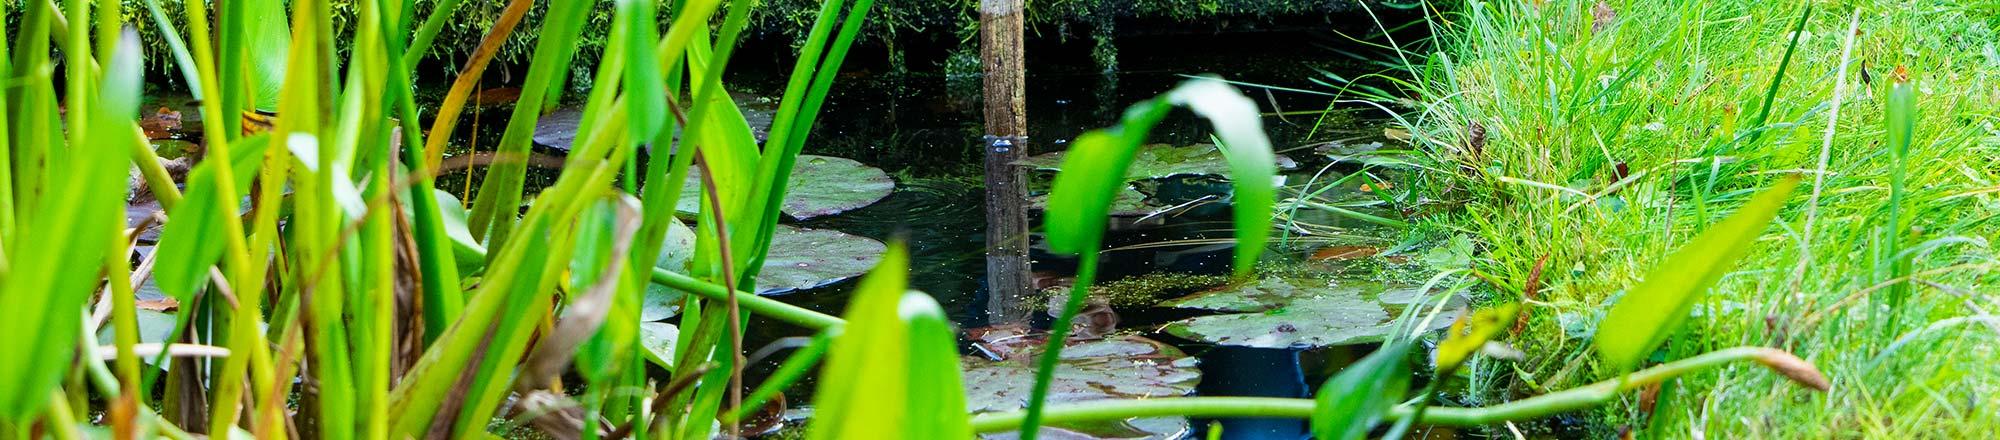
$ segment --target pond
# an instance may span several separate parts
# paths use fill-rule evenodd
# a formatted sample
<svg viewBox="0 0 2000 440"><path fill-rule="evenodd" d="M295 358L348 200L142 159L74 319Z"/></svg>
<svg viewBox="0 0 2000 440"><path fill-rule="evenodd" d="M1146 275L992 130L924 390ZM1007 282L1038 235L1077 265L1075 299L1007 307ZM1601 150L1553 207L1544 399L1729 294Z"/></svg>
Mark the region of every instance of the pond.
<svg viewBox="0 0 2000 440"><path fill-rule="evenodd" d="M1101 326L1083 344L1164 344L1143 351L1167 360L1186 359L1152 377L1145 390L1209 395L1307 397L1310 388L1369 350L1367 326L1388 317L1370 300L1359 328L1319 328L1312 322L1341 319L1346 310L1299 312L1298 322L1275 322L1279 332L1361 331L1358 340L1290 339L1276 343L1232 341L1230 335L1261 330L1242 326L1202 327L1226 318L1270 316L1291 306L1289 300L1258 309L1228 310L1162 306L1163 300L1223 286L1230 262L1228 189L1205 122L1185 113L1172 115L1155 133L1135 172L1134 190L1107 238L1099 295L1112 297L1085 317ZM962 330L963 351L970 357L983 354L1001 367L1014 358L994 353L1007 342L982 341L978 335L1008 334L1017 343L1039 333L1014 327L991 327L987 316L979 79L919 67L900 72L878 64L866 52L856 55L829 98L803 153L851 160L882 170L895 188L877 202L872 195L835 210L804 216L788 210L785 225L831 235L849 234L879 241L904 240L912 250L911 285L935 297ZM1120 40L1120 70L1108 74L1095 67L1087 41L1030 41L1027 84L1030 154L1040 154L1023 166L1053 168L1067 141L1084 131L1112 124L1127 105L1158 95L1192 75L1213 74L1233 81L1324 90L1313 81L1364 75L1370 67L1332 48L1344 44L1337 35L1308 32L1257 32L1204 35L1145 35ZM1338 199L1330 194L1359 194L1360 180L1328 185L1351 172L1394 173L1359 164L1346 154L1401 144L1382 128L1384 115L1370 107L1332 106L1326 95L1245 88L1260 106L1290 188L1333 189L1314 200ZM1337 236L1298 237L1274 247L1269 273L1308 273L1323 283L1368 283L1380 276L1373 265L1407 258L1375 256L1396 245L1397 234L1355 219L1304 210L1289 218ZM733 86L753 125L770 121L758 113L782 87L786 47L766 41L749 43L736 60ZM452 156L476 158L499 139L511 97L507 86L492 86L478 94L452 145ZM854 280L823 283L811 278L783 292L767 291L781 300L828 314L841 314ZM1137 421L1091 432L1101 438L1194 436L1207 431L1210 420ZM1227 438L1302 438L1306 433L1303 420L1221 420ZM564 109L543 120L533 159L559 165L567 127L574 128L574 111ZM1022 399L1032 378L1003 369L969 367L968 382L992 380L986 399ZM1033 255L1036 285L1062 292L1074 267L1074 259L1047 254L1037 247ZM789 337L810 336L804 329L753 315L745 343L749 352ZM437 187L469 198L484 172L477 159L466 162L449 161ZM746 383L756 384L784 358L783 349L748 368ZM796 418L813 388L810 375L786 393ZM530 167L529 189L553 182L554 165ZM1080 386L1110 389L1103 396L1146 397L1080 376ZM1032 172L1031 193L1045 192L1053 173ZM1038 307L1032 326L1046 329L1051 318ZM981 405L980 383L970 383L974 407ZM1308 310L1321 299L1308 297L1291 310ZM1328 49L1302 51L1298 44L1319 44ZM1107 369L1098 374L1114 378L1129 372ZM1096 360L1082 359L1086 377ZM669 317L665 308L647 319Z"/></svg>

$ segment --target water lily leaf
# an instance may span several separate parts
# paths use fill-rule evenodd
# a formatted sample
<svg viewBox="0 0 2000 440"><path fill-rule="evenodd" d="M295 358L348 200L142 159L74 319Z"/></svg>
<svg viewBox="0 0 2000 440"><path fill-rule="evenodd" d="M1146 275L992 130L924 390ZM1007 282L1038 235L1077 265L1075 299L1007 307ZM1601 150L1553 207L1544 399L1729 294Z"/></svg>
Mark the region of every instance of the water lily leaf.
<svg viewBox="0 0 2000 440"><path fill-rule="evenodd" d="M1202 376L1196 359L1169 345L1135 335L1125 334L1094 340L1070 341L1063 350L1050 389L1049 402L1058 403L1110 399L1171 397L1191 394ZM1001 358L997 360L981 356L967 356L963 361L968 407L974 413L1017 410L1024 407L1035 379L1033 359L1039 356L1046 338L1028 335L1021 327L997 327L972 331L981 349ZM1043 428L1041 434L1049 438L1174 438L1188 430L1188 422L1182 417L1136 419L1094 424L1062 424ZM986 438L1014 438L1013 433L991 435Z"/></svg>
<svg viewBox="0 0 2000 440"><path fill-rule="evenodd" d="M1190 175L1209 175L1224 176L1229 174L1230 169L1223 152L1213 144L1204 143L1182 146L1155 143L1141 146L1135 154L1132 163L1126 172L1127 181L1132 181ZM1060 171L1065 152L1051 152L1024 159L1019 163L1038 170L1051 171ZM1296 161L1284 155L1276 155L1274 164L1281 169L1293 169L1297 167Z"/></svg>
<svg viewBox="0 0 2000 440"><path fill-rule="evenodd" d="M882 242L833 230L801 228L784 225L778 225L773 235L771 249L757 278L757 293L767 295L780 294L827 285L866 273L880 261L886 247Z"/></svg>
<svg viewBox="0 0 2000 440"><path fill-rule="evenodd" d="M687 274L689 265L694 254L696 238L693 230L678 220L668 222L668 229L655 266L673 272ZM657 283L649 283L642 303L641 320L647 322L664 320L677 315L684 293Z"/></svg>
<svg viewBox="0 0 2000 440"><path fill-rule="evenodd" d="M644 322L639 325L640 332L639 339L640 345L644 347L649 361L664 368L672 369L672 361L674 357L675 344L679 334L678 328L672 324L660 322Z"/></svg>
<svg viewBox="0 0 2000 440"><path fill-rule="evenodd" d="M1108 215L1116 217L1138 217L1150 215L1163 208L1148 202L1146 194L1128 185L1112 199ZM1029 198L1027 204L1028 208L1036 210L1045 210L1047 206L1049 197L1045 194Z"/></svg>
<svg viewBox="0 0 2000 440"><path fill-rule="evenodd" d="M578 131L583 109L579 107L561 107L553 110L537 119L533 136L534 143L541 146L561 150L569 149ZM774 99L737 92L729 92L730 97L740 108L754 138L759 142L766 139L777 108L777 103ZM676 139L681 127L676 126Z"/></svg>
<svg viewBox="0 0 2000 440"><path fill-rule="evenodd" d="M1164 302L1160 306L1237 313L1189 318L1168 324L1162 329L1172 335L1206 343L1261 348L1310 348L1380 342L1397 326L1392 319L1408 307L1420 304L1429 297L1418 290L1362 281L1333 281L1298 278L1269 277L1255 282L1220 288ZM1448 325L1462 312L1463 299L1454 297L1447 301L1445 309L1427 328L1434 330Z"/></svg>
<svg viewBox="0 0 2000 440"><path fill-rule="evenodd" d="M1595 344L1602 360L1611 370L1619 372L1629 371L1645 358L1685 320L1694 303L1747 253L1750 246L1770 223L1798 183L1798 178L1786 178L1755 196L1734 214L1709 228L1669 256L1646 275L1643 282L1624 295L1602 320Z"/></svg>
<svg viewBox="0 0 2000 440"><path fill-rule="evenodd" d="M799 220L841 213L873 204L889 196L895 188L895 181L883 171L850 159L826 156L800 155L793 169L781 210L785 214ZM700 209L701 172L691 168L688 180L683 183L683 195L676 208L682 214L695 214Z"/></svg>

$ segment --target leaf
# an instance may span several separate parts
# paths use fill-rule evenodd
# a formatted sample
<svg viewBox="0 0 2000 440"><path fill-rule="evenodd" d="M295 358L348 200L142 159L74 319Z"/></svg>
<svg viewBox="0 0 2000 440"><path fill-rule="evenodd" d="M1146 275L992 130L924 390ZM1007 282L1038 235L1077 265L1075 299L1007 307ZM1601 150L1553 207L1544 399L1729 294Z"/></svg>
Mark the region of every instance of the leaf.
<svg viewBox="0 0 2000 440"><path fill-rule="evenodd" d="M882 243L871 239L831 230L802 228L780 225L774 233L771 248L758 275L756 293L763 295L780 294L823 286L860 275L877 266L886 248Z"/></svg>
<svg viewBox="0 0 2000 440"><path fill-rule="evenodd" d="M1314 437L1325 440L1348 440L1364 438L1404 397L1410 385L1411 373L1404 357L1410 349L1410 343L1401 342L1387 345L1346 368L1322 385L1316 398L1315 408L1310 422Z"/></svg>
<svg viewBox="0 0 2000 440"><path fill-rule="evenodd" d="M253 104L256 109L266 111L277 111L286 76L291 35L285 11L285 2L261 1L247 1L245 5L246 29L247 57L251 64L247 69L253 80L255 87Z"/></svg>
<svg viewBox="0 0 2000 440"><path fill-rule="evenodd" d="M1700 297L1746 254L1750 246L1770 223L1798 183L1796 178L1786 178L1755 196L1736 212L1685 244L1649 272L1642 283L1626 293L1602 320L1595 341L1601 360L1613 370L1622 373L1632 369L1678 328Z"/></svg>
<svg viewBox="0 0 2000 440"><path fill-rule="evenodd" d="M894 190L896 182L879 168L871 167L850 159L826 156L800 155L795 164L781 209L784 214L800 220L836 214L868 206L888 197ZM702 204L697 197L702 188L700 171L691 169L687 180L683 184L682 196L676 209L683 214L698 213Z"/></svg>
<svg viewBox="0 0 2000 440"><path fill-rule="evenodd" d="M0 282L0 310L9 311L0 333L15 336L0 339L0 351L12 360L0 363L0 419L23 420L40 411L65 372L69 370L82 326L80 311L97 286L107 253L122 236L122 200L126 191L129 151L145 146L128 144L144 142L137 134L138 104L143 86L141 48L135 30L122 32L103 74L87 127L70 127L69 150L51 156L48 192L37 209L25 216L25 227L16 231L19 242L10 244L8 276Z"/></svg>
<svg viewBox="0 0 2000 440"><path fill-rule="evenodd" d="M653 138L665 125L669 114L660 63L651 43L658 39L656 18L658 5L657 0L618 0L616 4L619 23L612 38L627 38L625 55L624 94L631 139L644 140Z"/></svg>
<svg viewBox="0 0 2000 440"><path fill-rule="evenodd" d="M1134 156L1133 162L1126 172L1127 181L1134 181L1192 175L1227 175L1230 171L1229 164L1223 151L1214 144L1204 143L1182 146L1155 143L1142 145ZM1021 161L1021 165L1044 171L1060 171L1065 152L1060 151L1037 155ZM1283 169L1295 168L1298 164L1290 158L1282 155L1276 155L1273 160L1276 166Z"/></svg>
<svg viewBox="0 0 2000 440"><path fill-rule="evenodd" d="M1233 314L1194 317L1172 322L1161 328L1166 333L1196 341L1221 345L1282 349L1323 347L1380 342L1396 331L1397 323L1391 319L1427 296L1416 289L1400 288L1372 282L1318 280L1306 278L1291 279L1272 277L1249 283L1220 288L1161 303L1162 307L1237 312ZM1440 315L1432 320L1427 330L1442 328L1462 312L1463 300L1454 296ZM1425 312L1429 303L1422 303Z"/></svg>
<svg viewBox="0 0 2000 440"><path fill-rule="evenodd" d="M1170 345L1136 335L1122 334L1099 339L1067 342L1051 384L1051 402L1078 402L1108 399L1141 399L1192 395L1202 378L1197 359ZM1040 355L1047 338L1032 335L1022 326L1002 326L968 331L978 349L1000 357L998 361L984 356L966 356L963 361L969 409L975 413L1010 411L1022 409L1035 378L1033 360ZM1056 438L1168 438L1187 429L1188 421L1180 416L1122 420L1098 424L1062 424L1043 428L1043 434L1054 434L1059 430L1072 436Z"/></svg>
<svg viewBox="0 0 2000 440"><path fill-rule="evenodd" d="M208 282L209 270L221 257L224 250L224 221L241 221L238 209L240 201L217 201L219 188L215 175L216 158L211 158L197 165L189 176L183 201L169 212L169 219L163 227L156 252L160 253L154 275L162 291L182 302L190 301L195 291ZM269 134L259 134L231 142L231 162L236 188L247 188L255 178L269 140Z"/></svg>
<svg viewBox="0 0 2000 440"><path fill-rule="evenodd" d="M1234 211L1236 247L1235 272L1247 275L1268 240L1275 189L1272 185L1276 160L1263 130L1255 104L1224 82L1204 78L1187 81L1160 98L1143 102L1130 107L1118 126L1087 132L1076 139L1062 160L1064 172L1057 174L1050 197L1045 226L1051 252L1071 254L1097 251L1112 203L1126 182L1124 178L1142 141L1172 105L1186 105L1212 123L1222 151L1231 168L1235 203Z"/></svg>
<svg viewBox="0 0 2000 440"><path fill-rule="evenodd" d="M675 344L679 337L679 330L675 325L662 322L645 322L640 324L639 342L646 350L647 359L651 362L664 368L672 369L675 357Z"/></svg>
<svg viewBox="0 0 2000 440"><path fill-rule="evenodd" d="M1454 371L1461 363L1483 347L1487 341L1507 327L1519 309L1519 303L1508 303L1503 305L1479 310L1469 315L1461 315L1452 323L1443 340L1436 349L1435 361L1437 374L1441 376Z"/></svg>
<svg viewBox="0 0 2000 440"><path fill-rule="evenodd" d="M844 316L849 324L832 343L815 395L816 410L808 427L808 439L963 439L972 437L958 364L957 347L948 319L928 295L907 290L908 253L900 243L890 247L881 264L861 282Z"/></svg>

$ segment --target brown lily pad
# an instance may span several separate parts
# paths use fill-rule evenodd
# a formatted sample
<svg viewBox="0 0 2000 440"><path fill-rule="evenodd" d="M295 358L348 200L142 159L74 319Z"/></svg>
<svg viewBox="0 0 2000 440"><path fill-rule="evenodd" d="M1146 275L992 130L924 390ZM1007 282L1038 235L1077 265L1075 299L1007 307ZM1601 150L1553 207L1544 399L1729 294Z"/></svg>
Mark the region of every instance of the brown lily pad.
<svg viewBox="0 0 2000 440"><path fill-rule="evenodd" d="M1071 341L1063 351L1048 396L1049 404L1108 399L1135 399L1184 396L1192 394L1201 377L1196 359L1169 345L1131 334L1121 334L1090 341ZM1046 340L1019 327L995 327L970 332L985 356L968 356L962 360L969 409L975 413L1017 410L1024 407L1035 379L1035 363ZM1044 438L1105 439L1176 438L1188 431L1188 422L1183 417L1137 419L1095 424L1063 424L1045 428L1041 433ZM1014 433L998 433L986 438L1014 438Z"/></svg>

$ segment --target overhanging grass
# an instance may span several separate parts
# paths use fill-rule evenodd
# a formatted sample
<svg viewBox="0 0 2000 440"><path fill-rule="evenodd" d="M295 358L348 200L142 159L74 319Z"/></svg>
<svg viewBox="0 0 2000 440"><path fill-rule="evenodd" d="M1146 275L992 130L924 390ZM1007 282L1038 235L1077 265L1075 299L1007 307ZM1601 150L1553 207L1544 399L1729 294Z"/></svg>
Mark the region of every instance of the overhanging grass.
<svg viewBox="0 0 2000 440"><path fill-rule="evenodd" d="M1741 344L1786 347L1822 367L1834 383L1831 394L1809 395L1767 374L1740 368L1699 375L1668 386L1647 423L1636 404L1602 412L1607 430L1630 425L1659 435L1686 436L1691 429L1725 437L1923 436L1982 433L2000 421L1991 406L2000 385L1995 346L2000 327L1987 312L2000 308L1992 289L1996 213L2000 213L1996 83L2000 17L1992 7L1947 1L1865 2L1861 5L1722 0L1687 4L1640 1L1606 1L1611 14L1593 13L1592 2L1475 2L1434 19L1437 46L1415 85L1425 102L1418 142L1437 160L1463 165L1460 174L1430 173L1431 191L1468 204L1461 213L1428 219L1429 226L1468 234L1481 244L1480 270L1518 288L1538 258L1550 256L1529 327L1513 341L1530 354L1519 366L1483 361L1473 372L1474 400L1507 400L1600 379L1584 330L1619 323L1597 322L1609 302L1672 250L1740 205L1750 193L1784 175L1822 176L1817 197L1801 189L1737 271L1727 276L1655 360ZM1910 154L1899 165L1890 155L1884 108L1895 66L1906 66L1915 85L1917 115ZM1904 166L1900 233L1888 234L1892 170ZM1780 67L1806 4L1822 7L1805 22L1789 66ZM1843 81L1837 81L1851 16L1860 23ZM1907 277L1892 276L1895 247L1912 260ZM1892 314L1887 297L1893 286L1907 286L1908 296ZM1826 135L1836 87L1842 88L1837 122ZM1821 146L1829 147L1821 174Z"/></svg>

